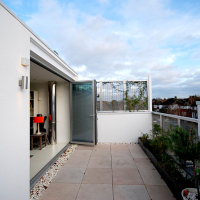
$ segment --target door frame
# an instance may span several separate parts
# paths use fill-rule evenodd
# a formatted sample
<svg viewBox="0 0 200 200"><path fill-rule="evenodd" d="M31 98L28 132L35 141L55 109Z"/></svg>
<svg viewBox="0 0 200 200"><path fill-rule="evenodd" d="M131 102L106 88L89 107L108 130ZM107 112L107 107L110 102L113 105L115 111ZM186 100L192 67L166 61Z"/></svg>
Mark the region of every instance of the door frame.
<svg viewBox="0 0 200 200"><path fill-rule="evenodd" d="M70 84L70 143L76 144L93 145L97 144L97 126L96 128L97 123L97 119L96 102L96 80L85 80L81 81L81 80L79 81L71 81ZM73 121L72 108L72 84L75 83L92 83L92 103L93 101L91 117L93 117L93 122L92 120L93 126L93 141L92 143L86 142L84 142L72 141L72 125Z"/></svg>

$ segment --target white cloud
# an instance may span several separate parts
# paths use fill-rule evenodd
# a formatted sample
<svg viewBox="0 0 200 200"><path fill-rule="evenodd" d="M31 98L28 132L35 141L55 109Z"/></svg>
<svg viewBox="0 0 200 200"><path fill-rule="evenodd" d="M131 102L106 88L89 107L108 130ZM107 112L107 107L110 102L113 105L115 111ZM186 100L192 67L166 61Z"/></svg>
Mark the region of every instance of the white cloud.
<svg viewBox="0 0 200 200"><path fill-rule="evenodd" d="M200 49L195 51L194 51L191 56L191 58L195 59L200 60Z"/></svg>
<svg viewBox="0 0 200 200"><path fill-rule="evenodd" d="M99 0L97 1L101 4L108 4L110 0Z"/></svg>
<svg viewBox="0 0 200 200"><path fill-rule="evenodd" d="M176 56L175 55L171 55L171 56L165 59L161 60L161 62L166 63L172 64L175 60Z"/></svg>
<svg viewBox="0 0 200 200"><path fill-rule="evenodd" d="M125 75L125 76L131 72L131 69L123 69L125 70L121 70L115 71L115 74L120 75Z"/></svg>
<svg viewBox="0 0 200 200"><path fill-rule="evenodd" d="M71 69L72 67L75 71L79 73L80 72L82 72L86 70L86 66L84 65L80 66L82 67L71 66Z"/></svg>
<svg viewBox="0 0 200 200"><path fill-rule="evenodd" d="M12 0L11 3L12 4L16 6L22 5L22 0Z"/></svg>
<svg viewBox="0 0 200 200"><path fill-rule="evenodd" d="M31 16L27 23L40 37L44 38L47 44L53 49L57 50L60 55L65 59L67 63L77 71L79 75L79 79L86 79L109 80L146 79L151 73L153 82L153 94L156 98L157 96L164 97L163 91L167 93L165 97L170 96L170 89L172 94L183 92L181 88L185 88L185 84L187 84L187 90L184 94L194 93L196 88L192 86L191 82L195 79L195 75L189 77L190 73L184 71L184 66L176 64L182 59L189 56L193 59L199 59L199 49L192 47L200 43L200 31L199 26L200 22L200 18L189 14L179 13L171 10L166 6L170 0L140 0L142 1L132 0L124 1L117 7L113 9L118 17L117 19L106 17L99 12L96 15L84 12L77 8L75 4L60 3L56 0L39 0L38 12ZM112 3L105 0L100 0L101 3ZM199 66L193 66L193 73ZM190 71L192 68L186 68ZM168 87L169 89L163 90Z"/></svg>

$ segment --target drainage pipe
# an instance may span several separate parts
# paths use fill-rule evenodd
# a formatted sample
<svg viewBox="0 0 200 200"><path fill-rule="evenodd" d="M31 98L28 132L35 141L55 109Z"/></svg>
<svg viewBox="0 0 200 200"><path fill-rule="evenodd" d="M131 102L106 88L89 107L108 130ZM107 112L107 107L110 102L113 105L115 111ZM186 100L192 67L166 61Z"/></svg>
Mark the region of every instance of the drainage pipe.
<svg viewBox="0 0 200 200"><path fill-rule="evenodd" d="M57 143L57 139L56 126L56 82L50 81L52 82L48 82L49 94L49 130L50 128L49 135L49 140L51 145L53 145Z"/></svg>

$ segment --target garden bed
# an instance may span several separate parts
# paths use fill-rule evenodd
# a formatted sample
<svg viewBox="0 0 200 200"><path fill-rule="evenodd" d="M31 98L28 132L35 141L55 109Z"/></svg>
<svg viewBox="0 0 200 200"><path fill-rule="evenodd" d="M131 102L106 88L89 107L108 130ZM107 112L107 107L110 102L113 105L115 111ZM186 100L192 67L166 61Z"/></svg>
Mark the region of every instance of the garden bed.
<svg viewBox="0 0 200 200"><path fill-rule="evenodd" d="M180 188L176 182L176 181L171 178L171 177L163 168L159 163L153 154L144 146L142 141L139 139L138 138L138 143L143 150L146 154L147 156L155 167L162 177L163 179L166 183L177 200L182 200L181 192L183 188Z"/></svg>

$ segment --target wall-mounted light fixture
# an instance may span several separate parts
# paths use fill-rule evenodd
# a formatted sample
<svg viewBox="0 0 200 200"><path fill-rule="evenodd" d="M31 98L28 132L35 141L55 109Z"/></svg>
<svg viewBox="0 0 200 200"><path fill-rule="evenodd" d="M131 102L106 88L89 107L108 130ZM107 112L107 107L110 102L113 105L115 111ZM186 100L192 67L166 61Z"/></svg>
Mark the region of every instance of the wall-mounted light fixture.
<svg viewBox="0 0 200 200"><path fill-rule="evenodd" d="M19 86L21 86L21 89L28 89L28 76L22 76L22 80L19 80Z"/></svg>
<svg viewBox="0 0 200 200"><path fill-rule="evenodd" d="M24 66L29 66L30 64L30 60L28 58L24 57L22 58L21 59L21 64Z"/></svg>

